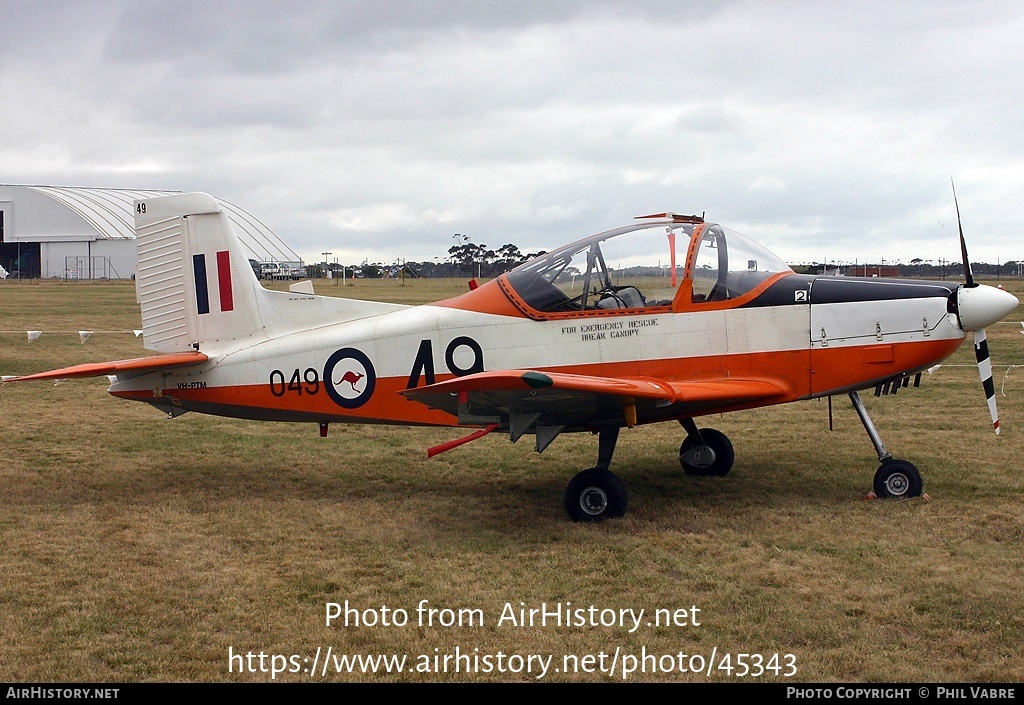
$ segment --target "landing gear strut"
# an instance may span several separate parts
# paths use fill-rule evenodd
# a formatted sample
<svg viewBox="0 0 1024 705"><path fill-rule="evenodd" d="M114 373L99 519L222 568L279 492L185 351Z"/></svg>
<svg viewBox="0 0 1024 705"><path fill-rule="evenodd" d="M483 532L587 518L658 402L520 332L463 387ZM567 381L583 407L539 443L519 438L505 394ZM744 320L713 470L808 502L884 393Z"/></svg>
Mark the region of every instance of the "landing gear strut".
<svg viewBox="0 0 1024 705"><path fill-rule="evenodd" d="M628 509L628 493L620 478L608 469L613 455L619 432L619 426L605 426L599 432L599 449L597 466L579 473L569 482L564 497L565 508L571 519L577 522L598 522L608 518L622 517Z"/></svg>
<svg viewBox="0 0 1024 705"><path fill-rule="evenodd" d="M679 456L680 463L685 473L691 476L725 476L733 465L735 456L733 446L726 435L714 429L698 429L693 419L684 419L679 421L688 434L680 447Z"/></svg>
<svg viewBox="0 0 1024 705"><path fill-rule="evenodd" d="M849 392L849 397L875 449L881 464L874 476L873 489L876 496L880 498L912 498L921 496L923 492L923 481L918 469L908 461L894 458L886 449L860 398L858 392Z"/></svg>

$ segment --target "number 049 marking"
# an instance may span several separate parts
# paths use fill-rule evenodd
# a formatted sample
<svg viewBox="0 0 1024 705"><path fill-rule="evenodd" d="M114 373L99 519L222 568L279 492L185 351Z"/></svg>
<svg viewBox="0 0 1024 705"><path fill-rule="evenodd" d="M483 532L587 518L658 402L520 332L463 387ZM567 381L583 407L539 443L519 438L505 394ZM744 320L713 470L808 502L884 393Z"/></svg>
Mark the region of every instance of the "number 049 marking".
<svg viewBox="0 0 1024 705"><path fill-rule="evenodd" d="M270 374L270 391L274 396L280 397L291 391L300 396L304 394L311 395L317 394L321 388L317 370L313 368L307 368L301 375L299 370L295 369L291 377L287 382L283 371L274 369Z"/></svg>

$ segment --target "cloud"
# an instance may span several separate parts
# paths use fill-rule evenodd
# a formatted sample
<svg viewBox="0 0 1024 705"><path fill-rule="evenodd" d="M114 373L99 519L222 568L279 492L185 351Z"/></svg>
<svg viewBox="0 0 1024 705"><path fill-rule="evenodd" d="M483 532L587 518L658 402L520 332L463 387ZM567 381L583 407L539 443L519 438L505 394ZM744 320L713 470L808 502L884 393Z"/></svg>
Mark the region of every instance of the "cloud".
<svg viewBox="0 0 1024 705"><path fill-rule="evenodd" d="M1015 206L1024 183L1022 83L1024 12L1015 3L928 3L568 2L323 2L188 2L13 2L5 6L5 41L0 47L0 116L6 135L0 150L7 181L208 191L250 210L312 260L326 250L427 258L444 255L455 231L489 244L513 242L526 249L543 248L622 224L641 213L669 210L704 213L798 259L878 257L910 259L925 248L958 256L947 229L952 205L948 177L955 176L975 257L1019 258L1020 217Z"/></svg>

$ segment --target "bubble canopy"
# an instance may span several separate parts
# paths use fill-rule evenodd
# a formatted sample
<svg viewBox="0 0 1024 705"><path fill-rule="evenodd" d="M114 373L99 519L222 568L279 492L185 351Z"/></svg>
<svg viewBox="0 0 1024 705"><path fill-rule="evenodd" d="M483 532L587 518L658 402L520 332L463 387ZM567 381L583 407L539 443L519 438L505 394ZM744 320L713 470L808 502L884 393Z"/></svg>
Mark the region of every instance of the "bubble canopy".
<svg viewBox="0 0 1024 705"><path fill-rule="evenodd" d="M654 224L639 224L608 231L577 241L534 259L505 275L507 282L518 298L530 308L540 313L566 313L603 310L669 308L686 278L692 280L691 299L693 303L724 301L742 296L773 275L793 272L783 261L762 246L735 232L713 223L664 221ZM694 252L692 267L683 270L689 252Z"/></svg>

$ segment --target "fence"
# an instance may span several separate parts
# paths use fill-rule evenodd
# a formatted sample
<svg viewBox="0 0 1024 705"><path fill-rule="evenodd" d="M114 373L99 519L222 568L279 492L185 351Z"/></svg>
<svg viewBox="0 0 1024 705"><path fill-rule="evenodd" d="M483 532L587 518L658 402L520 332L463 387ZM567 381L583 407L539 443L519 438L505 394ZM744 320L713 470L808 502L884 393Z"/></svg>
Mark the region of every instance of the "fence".
<svg viewBox="0 0 1024 705"><path fill-rule="evenodd" d="M64 279L120 279L120 276L114 267L110 257L104 256L65 256Z"/></svg>

